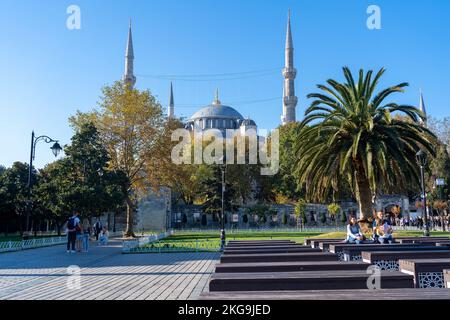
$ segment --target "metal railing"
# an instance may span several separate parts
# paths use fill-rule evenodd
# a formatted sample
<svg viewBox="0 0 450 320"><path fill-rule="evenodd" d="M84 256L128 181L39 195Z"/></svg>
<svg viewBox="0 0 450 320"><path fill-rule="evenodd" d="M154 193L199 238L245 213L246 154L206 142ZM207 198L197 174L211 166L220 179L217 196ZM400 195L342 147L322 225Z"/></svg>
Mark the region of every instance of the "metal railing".
<svg viewBox="0 0 450 320"><path fill-rule="evenodd" d="M307 227L278 228L265 227L255 228L226 228L227 234L240 233L259 233L270 232L274 233L293 232L316 232L320 233L339 232L346 232L346 226L331 226L311 227L309 226ZM181 229L173 229L177 233L183 233L196 232L201 233L216 232L220 232L220 230L216 228L185 228Z"/></svg>
<svg viewBox="0 0 450 320"><path fill-rule="evenodd" d="M67 236L61 236L59 237L37 238L33 239L17 241L6 241L0 242L0 252L9 252L18 251L37 248L63 244L67 242Z"/></svg>
<svg viewBox="0 0 450 320"><path fill-rule="evenodd" d="M129 253L140 248L168 237L172 235L174 231L170 231L163 233L159 234L155 234L130 240L125 240L123 241L122 250L123 253Z"/></svg>
<svg viewBox="0 0 450 320"><path fill-rule="evenodd" d="M130 250L129 253L173 253L196 252L220 252L221 244L220 240L196 239L187 241L179 240L158 241L142 246L136 247Z"/></svg>

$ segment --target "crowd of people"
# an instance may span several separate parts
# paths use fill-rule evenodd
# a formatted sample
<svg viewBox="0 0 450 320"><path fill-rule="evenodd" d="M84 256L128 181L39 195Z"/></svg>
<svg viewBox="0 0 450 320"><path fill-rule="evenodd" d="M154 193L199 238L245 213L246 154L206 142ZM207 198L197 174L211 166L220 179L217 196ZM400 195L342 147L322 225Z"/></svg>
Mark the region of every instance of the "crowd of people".
<svg viewBox="0 0 450 320"><path fill-rule="evenodd" d="M92 228L88 218L83 219L83 221L80 220L78 211L73 216L68 219L66 232L67 234L67 253L73 253L80 252L87 253L89 250L90 242L95 236L95 239L98 243L99 246L106 246L108 243L109 233L106 227L103 227L98 219Z"/></svg>

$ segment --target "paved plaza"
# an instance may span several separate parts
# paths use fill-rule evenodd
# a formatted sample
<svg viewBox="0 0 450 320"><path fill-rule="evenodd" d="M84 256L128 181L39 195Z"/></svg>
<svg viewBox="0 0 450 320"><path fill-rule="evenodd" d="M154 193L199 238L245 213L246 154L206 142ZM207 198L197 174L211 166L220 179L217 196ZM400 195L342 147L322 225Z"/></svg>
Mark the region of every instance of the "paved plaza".
<svg viewBox="0 0 450 320"><path fill-rule="evenodd" d="M216 263L219 258L219 253L187 253L122 255L120 241L113 241L106 247L93 246L89 253L71 254L66 253L64 246L57 246L17 252L0 254L0 299L17 300L158 300L188 300L197 299L202 292L208 291L208 281ZM69 266L79 266L80 275L77 279L77 269L70 275Z"/></svg>

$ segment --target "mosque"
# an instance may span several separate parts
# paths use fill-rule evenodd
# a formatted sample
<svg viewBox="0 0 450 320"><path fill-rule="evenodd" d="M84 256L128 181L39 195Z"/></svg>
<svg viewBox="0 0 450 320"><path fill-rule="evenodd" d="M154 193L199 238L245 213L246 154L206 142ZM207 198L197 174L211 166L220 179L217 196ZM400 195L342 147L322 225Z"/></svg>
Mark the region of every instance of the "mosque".
<svg viewBox="0 0 450 320"><path fill-rule="evenodd" d="M185 127L191 131L202 131L210 129L219 129L224 135L227 129L238 129L242 132L251 129L257 129L257 125L254 120L248 118L244 118L239 111L230 106L223 105L219 99L219 90L217 90L214 100L210 105L202 107L190 117L185 123ZM287 26L285 53L285 66L282 71L284 79L282 109L281 121L282 125L288 124L296 121L296 107L299 99L295 96L295 80L297 72L294 66L294 50L292 37L290 12L289 11ZM125 64L125 71L122 80L132 87L136 84L136 78L134 74L134 55L131 24L130 22L128 34L128 40L126 49ZM175 117L174 90L171 82L170 87L169 101L167 109L167 117Z"/></svg>

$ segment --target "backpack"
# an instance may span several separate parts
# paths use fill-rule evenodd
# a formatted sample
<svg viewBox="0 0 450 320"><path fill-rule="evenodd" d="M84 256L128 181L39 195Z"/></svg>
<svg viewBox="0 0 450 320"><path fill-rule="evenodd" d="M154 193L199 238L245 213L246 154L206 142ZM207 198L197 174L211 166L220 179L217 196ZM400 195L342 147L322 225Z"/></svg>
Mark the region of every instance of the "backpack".
<svg viewBox="0 0 450 320"><path fill-rule="evenodd" d="M70 230L68 231L73 231L76 227L75 223L75 219L76 218L72 217L71 218L70 217L68 221L67 228Z"/></svg>

